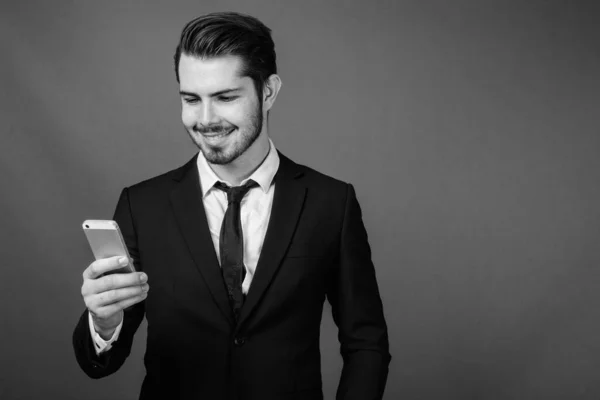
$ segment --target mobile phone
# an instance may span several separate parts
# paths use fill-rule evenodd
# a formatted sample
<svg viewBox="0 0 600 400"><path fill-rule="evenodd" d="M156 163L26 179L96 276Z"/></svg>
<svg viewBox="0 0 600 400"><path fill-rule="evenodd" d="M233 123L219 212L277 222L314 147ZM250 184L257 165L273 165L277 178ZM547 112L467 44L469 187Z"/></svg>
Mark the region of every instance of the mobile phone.
<svg viewBox="0 0 600 400"><path fill-rule="evenodd" d="M85 220L82 225L86 237L96 260L102 259L115 256L124 256L129 260L129 264L121 268L106 272L104 275L116 273L124 273L135 272L132 259L129 254L128 250L118 225L114 220Z"/></svg>

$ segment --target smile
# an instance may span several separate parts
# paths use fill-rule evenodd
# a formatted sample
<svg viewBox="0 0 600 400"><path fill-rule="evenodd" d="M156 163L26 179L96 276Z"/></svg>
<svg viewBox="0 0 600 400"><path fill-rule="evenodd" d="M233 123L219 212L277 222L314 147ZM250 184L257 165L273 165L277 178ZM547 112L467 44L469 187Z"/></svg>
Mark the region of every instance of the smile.
<svg viewBox="0 0 600 400"><path fill-rule="evenodd" d="M203 137L210 140L219 139L229 135L234 131L235 131L235 127L230 130L222 133L216 134L202 134Z"/></svg>

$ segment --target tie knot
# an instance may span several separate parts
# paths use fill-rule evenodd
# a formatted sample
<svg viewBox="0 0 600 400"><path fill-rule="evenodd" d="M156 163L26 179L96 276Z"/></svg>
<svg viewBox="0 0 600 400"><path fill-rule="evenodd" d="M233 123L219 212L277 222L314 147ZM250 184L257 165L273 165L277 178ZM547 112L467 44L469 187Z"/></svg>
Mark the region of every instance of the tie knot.
<svg viewBox="0 0 600 400"><path fill-rule="evenodd" d="M220 181L215 183L214 187L215 187L227 193L228 203L241 203L241 201L247 192L253 187L258 184L252 180L248 180L244 185L240 186L231 187Z"/></svg>

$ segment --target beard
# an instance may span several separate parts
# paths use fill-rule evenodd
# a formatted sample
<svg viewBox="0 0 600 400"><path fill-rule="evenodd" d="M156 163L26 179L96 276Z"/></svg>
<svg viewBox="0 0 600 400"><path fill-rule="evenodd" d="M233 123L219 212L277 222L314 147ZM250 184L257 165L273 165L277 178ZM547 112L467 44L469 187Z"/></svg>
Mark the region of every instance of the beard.
<svg viewBox="0 0 600 400"><path fill-rule="evenodd" d="M210 163L219 165L223 165L231 163L244 153L256 140L262 131L263 120L262 107L262 102L259 101L254 113L250 114L248 126L243 129L231 124L223 125L215 125L208 127L200 127L196 126L192 129L195 133L200 135L208 133L221 134L225 134L233 130L239 131L230 133L238 135L237 139L232 143L228 145L212 145L205 142L202 137L198 137L190 133L190 137L202 152L206 160Z"/></svg>

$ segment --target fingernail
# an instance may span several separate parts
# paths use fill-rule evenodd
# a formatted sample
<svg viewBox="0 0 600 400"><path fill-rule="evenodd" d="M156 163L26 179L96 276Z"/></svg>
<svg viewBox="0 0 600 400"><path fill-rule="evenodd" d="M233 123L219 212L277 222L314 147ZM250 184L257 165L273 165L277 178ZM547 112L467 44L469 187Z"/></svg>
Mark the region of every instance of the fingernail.
<svg viewBox="0 0 600 400"><path fill-rule="evenodd" d="M120 257L118 261L121 266L126 266L128 263L128 261L126 257Z"/></svg>
<svg viewBox="0 0 600 400"><path fill-rule="evenodd" d="M143 284L144 283L147 281L147 275L144 273L143 272L140 276L140 280Z"/></svg>
<svg viewBox="0 0 600 400"><path fill-rule="evenodd" d="M149 289L149 285L145 284L142 286L142 290L145 292L147 292Z"/></svg>

